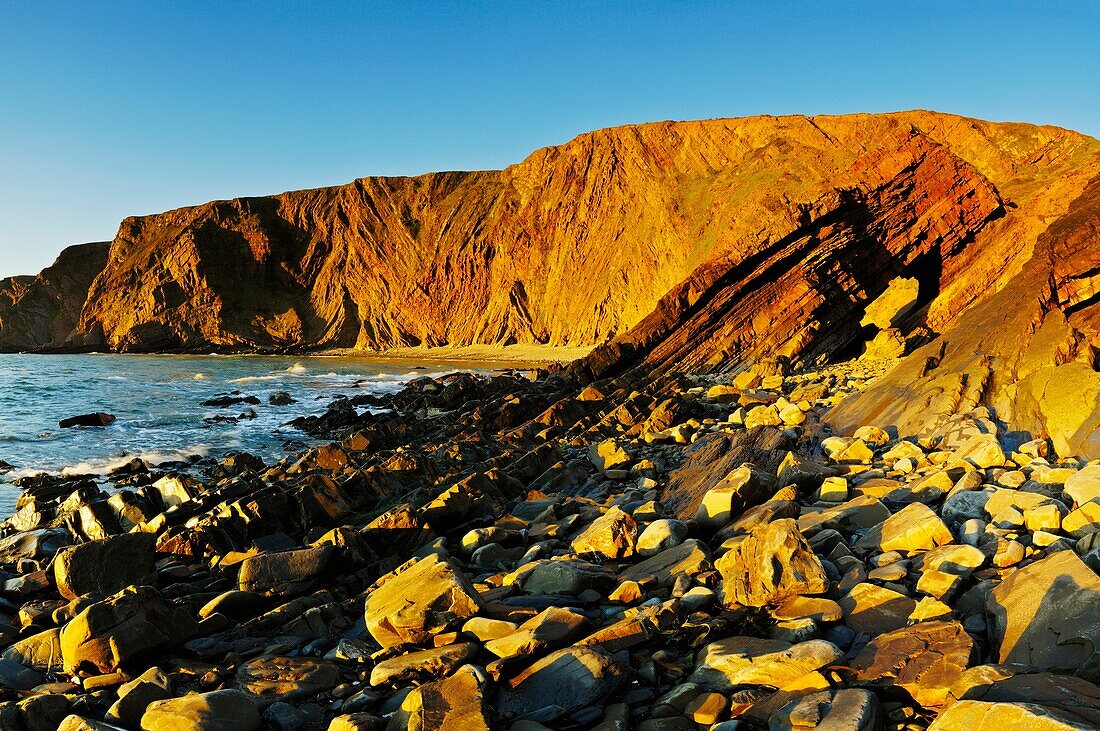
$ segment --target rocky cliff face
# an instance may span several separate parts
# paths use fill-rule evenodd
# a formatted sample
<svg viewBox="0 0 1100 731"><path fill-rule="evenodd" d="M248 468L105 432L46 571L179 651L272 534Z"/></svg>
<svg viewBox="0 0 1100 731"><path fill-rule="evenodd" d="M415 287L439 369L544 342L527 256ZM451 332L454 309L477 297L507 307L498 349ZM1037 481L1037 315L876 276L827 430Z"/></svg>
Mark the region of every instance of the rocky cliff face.
<svg viewBox="0 0 1100 731"><path fill-rule="evenodd" d="M68 247L60 253L56 261L37 276L11 277L0 281L0 350L35 350L55 348L65 344L77 327L91 282L106 264L110 242L96 242Z"/></svg>
<svg viewBox="0 0 1100 731"><path fill-rule="evenodd" d="M971 282L973 272L1003 285L1042 229L1036 221L1065 206L1065 195L1047 195L1046 177L1064 184L1098 150L1094 140L1065 131L1021 125L994 125L929 112L871 116L755 118L641 125L598 131L532 154L526 161L499 172L431 174L415 178L364 178L346 186L219 202L124 221L84 301L67 293L64 308L82 310L76 326L65 332L5 328L0 335L6 348L91 347L127 350L359 347L487 343L601 344L720 285L743 289L747 278L771 277L784 283L756 299L799 286L758 317L751 297L738 308L758 329L726 323L720 332L683 332L689 356L662 351L654 358L683 365L767 349L818 354L848 343L852 333L822 323L814 334L796 321L821 312L823 302L839 295L851 302L832 313L838 320L879 291L894 272L916 265L929 284L928 318L938 332L986 287ZM967 244L992 228L994 256L979 256ZM691 347L700 334L709 338L704 350Z"/></svg>
<svg viewBox="0 0 1100 731"><path fill-rule="evenodd" d="M596 131L544 150L503 171L430 174L414 178L365 178L345 186L218 202L124 221L114 242L69 250L36 280L13 279L0 286L0 349L96 348L124 351L238 349L383 348L414 345L535 343L600 346L574 370L587 378L614 375L630 370L735 370L762 359L798 368L857 353L876 328L860 324L867 306L897 277L917 280L917 298L899 331L888 333L885 343L934 339L939 372L911 365L930 356L915 356L895 378L939 383L945 367L961 379L971 368L967 353L978 352L988 377L968 374L947 402L996 404L1028 423L1050 421L1025 400L1044 390L1040 366L1002 368L1034 341L1055 349L1036 361L1056 368L1076 367L1091 384L1097 347L1095 193L1089 183L1100 176L1100 142L1066 130L1018 124L997 124L927 112L829 117L766 117L641 125ZM886 389L868 395L857 408L918 428L883 405ZM993 344L981 331L998 331Z"/></svg>

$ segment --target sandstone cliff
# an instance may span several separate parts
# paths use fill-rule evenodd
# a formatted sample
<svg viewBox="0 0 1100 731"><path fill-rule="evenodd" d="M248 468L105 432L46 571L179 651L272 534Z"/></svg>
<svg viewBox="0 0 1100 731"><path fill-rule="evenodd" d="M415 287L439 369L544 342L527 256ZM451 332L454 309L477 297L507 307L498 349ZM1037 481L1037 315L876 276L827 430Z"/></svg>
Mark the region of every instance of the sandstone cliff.
<svg viewBox="0 0 1100 731"><path fill-rule="evenodd" d="M501 171L436 173L410 178L363 178L349 185L212 203L123 221L114 242L67 254L35 280L15 278L0 286L0 348L150 350L382 348L413 345L534 343L600 346L575 369L590 378L640 369L736 370L747 363L779 359L796 367L856 353L875 330L859 324L865 309L896 276L917 279L919 296L903 327L910 343L936 337L938 373L912 365L928 355L915 355L894 378L908 381L969 372L970 365L951 357L979 351L987 377L969 376L943 411L987 403L1041 430L1047 422L1039 405L1023 406L1024 395L1040 390L1040 366L1010 367L1034 339L1056 350L1032 361L1063 368L1076 362L1082 384L1094 377L1097 345L1095 195L1089 185L1100 173L1100 141L1066 130L1021 124L997 124L927 111L877 115L762 117L630 126L591 132ZM837 427L873 413L918 428L881 404L887 385L837 415ZM998 331L996 343L983 340L982 328Z"/></svg>

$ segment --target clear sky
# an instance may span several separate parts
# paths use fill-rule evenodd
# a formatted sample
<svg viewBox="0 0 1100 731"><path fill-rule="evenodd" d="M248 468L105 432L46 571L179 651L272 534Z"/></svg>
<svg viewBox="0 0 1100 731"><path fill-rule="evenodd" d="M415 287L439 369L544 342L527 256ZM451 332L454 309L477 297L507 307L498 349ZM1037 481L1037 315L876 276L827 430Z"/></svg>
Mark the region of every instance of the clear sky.
<svg viewBox="0 0 1100 731"><path fill-rule="evenodd" d="M762 114L867 112L927 108L992 119L1057 124L1100 136L1100 2L664 2L351 2L31 2L0 0L0 275L38 272L67 244L113 237L122 218L220 198L339 183L370 174L414 174L430 170L496 168L521 160L532 150L599 127L636 122Z"/></svg>

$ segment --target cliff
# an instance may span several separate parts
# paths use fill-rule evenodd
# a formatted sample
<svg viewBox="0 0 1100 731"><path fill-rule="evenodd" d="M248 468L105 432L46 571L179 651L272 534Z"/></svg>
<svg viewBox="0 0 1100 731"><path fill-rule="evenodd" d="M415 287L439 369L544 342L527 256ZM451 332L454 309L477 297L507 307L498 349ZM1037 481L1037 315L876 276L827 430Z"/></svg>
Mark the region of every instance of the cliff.
<svg viewBox="0 0 1100 731"><path fill-rule="evenodd" d="M1098 333L1094 179L1100 176L1100 141L1058 128L984 121L918 111L883 115L760 117L637 125L590 132L501 171L434 173L412 178L364 178L343 186L224 201L124 220L110 246L73 247L36 279L15 278L0 285L0 348L7 350L102 349L125 351L293 350L516 343L599 346L573 370L589 379L639 370L736 370L760 360L798 368L856 354L877 329L859 324L866 308L898 276L917 280L917 299L897 335L911 347L932 339L940 372L967 373L966 354L977 348L992 376L968 379L970 394L948 400L953 410L970 403L994 405L1042 429L1041 407L1023 405L1019 379L1039 371L1011 366L1033 339L1056 350L1037 360L1060 368L1074 362L1094 376ZM916 429L922 417L905 418L885 404L900 395L885 386L840 411L834 423L841 428L874 414ZM914 389L932 377L921 350L893 378Z"/></svg>

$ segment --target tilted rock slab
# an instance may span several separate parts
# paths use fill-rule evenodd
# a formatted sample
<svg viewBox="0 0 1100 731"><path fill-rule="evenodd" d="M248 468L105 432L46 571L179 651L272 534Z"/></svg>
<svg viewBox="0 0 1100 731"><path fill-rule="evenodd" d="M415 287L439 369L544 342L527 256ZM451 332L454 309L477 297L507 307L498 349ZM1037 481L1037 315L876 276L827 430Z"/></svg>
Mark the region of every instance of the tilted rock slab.
<svg viewBox="0 0 1100 731"><path fill-rule="evenodd" d="M461 570L449 560L433 554L397 572L389 575L367 596L365 607L365 618L368 631L384 647L405 643L421 643L457 623L478 613L482 607L480 597Z"/></svg>

